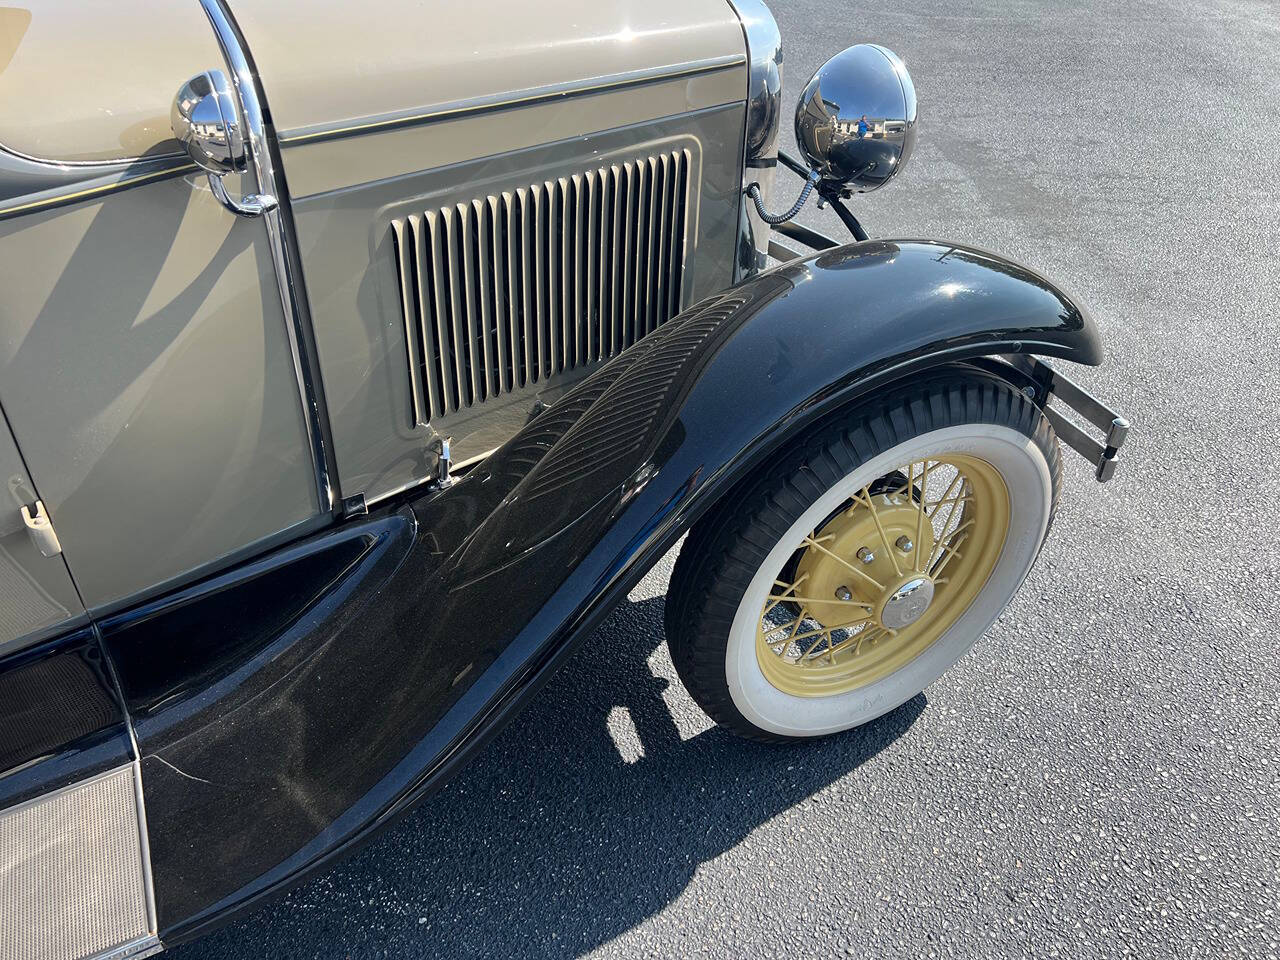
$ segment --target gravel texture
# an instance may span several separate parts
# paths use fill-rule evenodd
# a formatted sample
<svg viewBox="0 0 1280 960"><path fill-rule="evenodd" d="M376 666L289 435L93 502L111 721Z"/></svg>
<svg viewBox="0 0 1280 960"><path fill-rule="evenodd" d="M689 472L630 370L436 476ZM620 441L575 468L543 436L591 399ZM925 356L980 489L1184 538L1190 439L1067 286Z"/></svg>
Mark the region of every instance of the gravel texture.
<svg viewBox="0 0 1280 960"><path fill-rule="evenodd" d="M825 742L778 748L743 743L711 727L675 679L662 637L662 600L668 557L523 715L456 780L358 855L277 903L172 954L176 960L243 958L986 956L1275 957L1280 954L1280 706L1277 646L1280 516L1275 497L1280 194L1280 9L1267 2L921 2L846 7L810 0L775 0L786 43L786 103L825 57L860 39L897 49L916 77L923 127L915 159L896 183L856 204L872 236L941 237L995 249L1042 269L1092 306L1107 339L1108 365L1080 377L1133 418L1135 432L1116 480L1100 487L1080 459L1068 457L1067 493L1051 541L1021 594L970 656L926 692L875 724ZM834 217L810 207L800 219L835 233Z"/></svg>

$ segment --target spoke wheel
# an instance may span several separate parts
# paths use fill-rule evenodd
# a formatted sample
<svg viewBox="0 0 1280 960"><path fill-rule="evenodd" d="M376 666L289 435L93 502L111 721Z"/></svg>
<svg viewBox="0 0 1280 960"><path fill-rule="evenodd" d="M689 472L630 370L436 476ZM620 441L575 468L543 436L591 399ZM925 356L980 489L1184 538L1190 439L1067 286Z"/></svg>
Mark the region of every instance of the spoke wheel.
<svg viewBox="0 0 1280 960"><path fill-rule="evenodd" d="M908 700L940 677L982 636L1024 581L1049 529L1062 478L1057 439L1039 408L1006 382L968 367L942 368L813 428L777 454L768 469L745 482L690 530L673 571L665 615L672 660L693 697L714 719L746 737L772 741L824 735L864 723Z"/></svg>
<svg viewBox="0 0 1280 960"><path fill-rule="evenodd" d="M927 458L899 466L889 477L903 478L896 486L882 481L864 486L818 529L808 532L798 546L799 559L789 563L795 579L776 579L759 617L756 651L761 670L773 686L794 696L827 696L866 686L892 673L927 649L969 606L992 572L1009 528L1009 493L997 470L984 461L960 454L938 459Z"/></svg>

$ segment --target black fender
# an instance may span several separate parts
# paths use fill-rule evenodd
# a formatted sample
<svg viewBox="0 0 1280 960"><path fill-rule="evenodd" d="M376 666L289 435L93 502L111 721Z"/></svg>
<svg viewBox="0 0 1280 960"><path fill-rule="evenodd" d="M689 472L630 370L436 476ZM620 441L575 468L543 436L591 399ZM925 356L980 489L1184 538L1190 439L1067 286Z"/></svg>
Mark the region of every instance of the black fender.
<svg viewBox="0 0 1280 960"><path fill-rule="evenodd" d="M1102 356L1097 330L1083 308L1039 274L987 252L929 241L874 241L838 248L773 269L691 307L586 379L453 485L413 496L242 568L101 624L102 638L117 668L141 753L160 928L167 941L185 938L349 849L442 781L515 710L700 516L799 430L870 392L933 365L984 355L1030 352L1096 365Z"/></svg>

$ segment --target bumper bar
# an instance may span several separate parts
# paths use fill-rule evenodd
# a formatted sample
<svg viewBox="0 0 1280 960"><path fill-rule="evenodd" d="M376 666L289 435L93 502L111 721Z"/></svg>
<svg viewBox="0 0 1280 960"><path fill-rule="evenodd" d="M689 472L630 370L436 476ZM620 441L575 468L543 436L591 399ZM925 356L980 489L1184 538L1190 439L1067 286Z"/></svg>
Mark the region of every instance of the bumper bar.
<svg viewBox="0 0 1280 960"><path fill-rule="evenodd" d="M1027 355L1006 355L1003 359L1036 383L1037 399L1059 438L1095 466L1095 474L1099 482L1106 482L1113 476L1118 460L1118 455L1128 436L1130 428L1129 421L1108 407L1080 386L1041 360ZM1050 405L1055 401L1072 410L1081 418L1103 433L1102 440L1096 439L1063 415L1061 410Z"/></svg>

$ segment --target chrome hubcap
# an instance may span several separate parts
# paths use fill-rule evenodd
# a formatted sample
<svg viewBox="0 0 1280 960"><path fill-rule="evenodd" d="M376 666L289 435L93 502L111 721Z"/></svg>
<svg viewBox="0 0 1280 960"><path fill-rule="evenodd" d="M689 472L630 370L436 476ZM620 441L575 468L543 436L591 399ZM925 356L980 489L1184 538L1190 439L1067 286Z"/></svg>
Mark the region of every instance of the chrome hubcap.
<svg viewBox="0 0 1280 960"><path fill-rule="evenodd" d="M934 583L929 577L917 576L900 585L885 601L880 613L880 621L883 626L891 630L899 630L914 623L927 612L934 596Z"/></svg>

